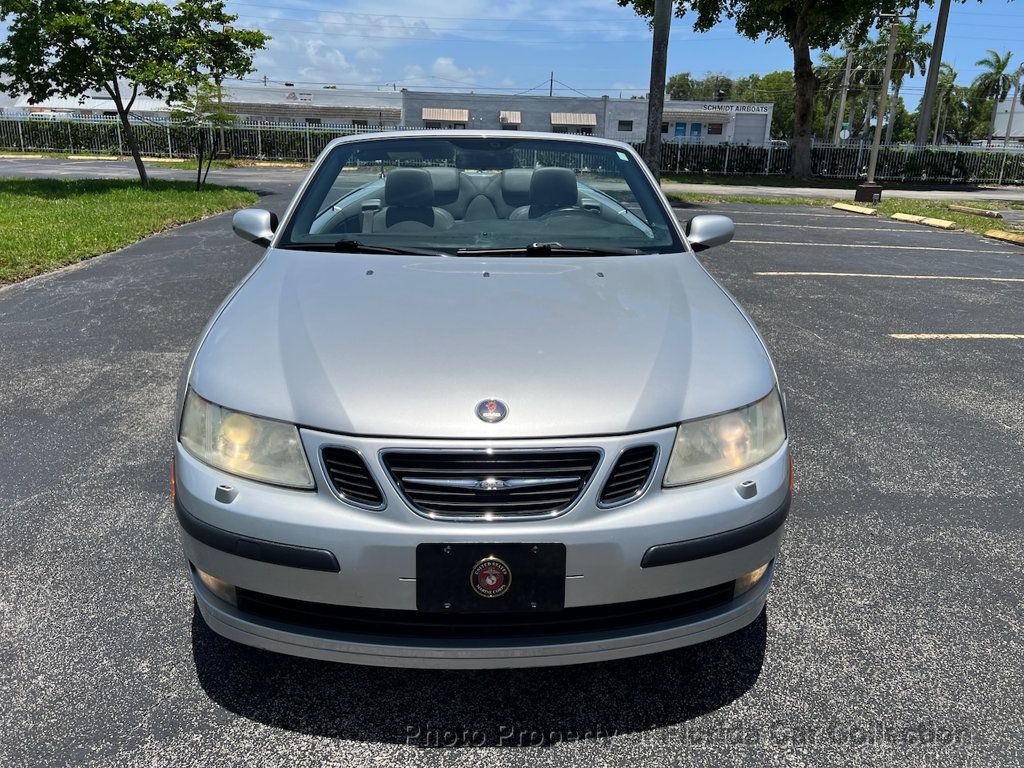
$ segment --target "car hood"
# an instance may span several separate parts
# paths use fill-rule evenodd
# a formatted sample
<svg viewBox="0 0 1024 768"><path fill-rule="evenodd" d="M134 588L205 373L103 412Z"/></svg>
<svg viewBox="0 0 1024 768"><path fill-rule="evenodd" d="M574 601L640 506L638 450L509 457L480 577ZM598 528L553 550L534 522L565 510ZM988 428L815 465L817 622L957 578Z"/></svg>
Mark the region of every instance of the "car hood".
<svg viewBox="0 0 1024 768"><path fill-rule="evenodd" d="M774 375L765 350L743 314L689 253L593 258L455 258L323 253L272 250L214 321L195 358L190 382L199 395L227 407L323 430L366 435L436 438L491 438L599 435L645 430L738 407L765 395L774 386ZM505 401L509 415L500 423L485 423L476 416L475 406L487 397Z"/></svg>

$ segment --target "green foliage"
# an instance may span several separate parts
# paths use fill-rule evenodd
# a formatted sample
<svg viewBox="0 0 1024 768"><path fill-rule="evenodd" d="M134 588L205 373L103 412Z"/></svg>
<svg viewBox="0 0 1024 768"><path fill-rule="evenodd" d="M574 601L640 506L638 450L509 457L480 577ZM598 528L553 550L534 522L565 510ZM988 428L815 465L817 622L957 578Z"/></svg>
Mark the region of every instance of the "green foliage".
<svg viewBox="0 0 1024 768"><path fill-rule="evenodd" d="M260 32L233 29L228 25L238 17L225 11L223 0L182 0L172 7L162 2L129 0L0 0L0 20L8 23L8 35L0 44L0 88L14 95L28 94L34 102L56 95L74 98L92 91L106 91L122 121L122 128L144 184L148 180L139 155L134 129L127 118L139 93L158 99L181 101L193 87L212 78L218 82L226 76L240 77L252 71L252 52L263 46L268 38Z"/></svg>
<svg viewBox="0 0 1024 768"><path fill-rule="evenodd" d="M793 51L794 67L794 149L793 176L804 177L811 173L811 140L815 107L815 93L817 82L811 59L811 49L829 49L845 39L862 39L881 13L898 11L911 4L909 0L675 0L675 16L681 18L692 12L694 31L706 32L725 19L732 22L739 33L753 40L784 39ZM654 0L616 0L622 6L632 5L638 14L649 18L653 15Z"/></svg>
<svg viewBox="0 0 1024 768"><path fill-rule="evenodd" d="M666 83L666 92L669 99L686 101L691 100L708 101L717 100L737 100L733 94L733 80L727 75L719 73L706 73L704 77L700 79L692 77L690 73L684 72L671 76Z"/></svg>

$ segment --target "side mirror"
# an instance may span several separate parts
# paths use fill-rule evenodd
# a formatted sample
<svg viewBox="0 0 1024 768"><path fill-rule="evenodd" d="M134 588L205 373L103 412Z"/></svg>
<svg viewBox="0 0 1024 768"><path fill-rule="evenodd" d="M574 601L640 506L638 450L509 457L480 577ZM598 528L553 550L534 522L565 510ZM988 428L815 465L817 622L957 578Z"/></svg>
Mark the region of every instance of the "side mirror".
<svg viewBox="0 0 1024 768"><path fill-rule="evenodd" d="M232 221L233 231L240 237L248 241L264 246L269 245L278 224L278 219L276 215L264 209L249 208L240 210L234 214Z"/></svg>
<svg viewBox="0 0 1024 768"><path fill-rule="evenodd" d="M694 251L702 251L712 247L728 243L733 237L735 233L735 227L733 221L727 216L712 214L694 216L687 224L686 229L687 238Z"/></svg>

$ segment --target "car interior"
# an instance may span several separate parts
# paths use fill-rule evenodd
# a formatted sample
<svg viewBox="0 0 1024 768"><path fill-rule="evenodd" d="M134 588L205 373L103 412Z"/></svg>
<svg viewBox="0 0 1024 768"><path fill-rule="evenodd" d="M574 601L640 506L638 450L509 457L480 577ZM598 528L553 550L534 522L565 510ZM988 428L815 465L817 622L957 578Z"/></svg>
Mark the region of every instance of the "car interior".
<svg viewBox="0 0 1024 768"><path fill-rule="evenodd" d="M465 222L510 221L558 217L563 218L603 219L616 224L623 224L624 207L596 191L589 195L581 188L574 170L560 167L530 168L509 168L498 171L481 171L447 167L398 167L387 172L386 177L340 198L319 214L310 234L444 231ZM630 224L647 229L638 219Z"/></svg>

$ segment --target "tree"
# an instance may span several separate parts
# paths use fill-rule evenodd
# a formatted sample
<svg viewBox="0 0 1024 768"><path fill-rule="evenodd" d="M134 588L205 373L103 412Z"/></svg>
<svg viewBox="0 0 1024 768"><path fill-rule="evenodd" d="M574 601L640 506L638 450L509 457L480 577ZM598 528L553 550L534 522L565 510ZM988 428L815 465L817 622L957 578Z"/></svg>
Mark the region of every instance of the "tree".
<svg viewBox="0 0 1024 768"><path fill-rule="evenodd" d="M703 78L694 78L688 71L671 76L666 84L666 89L669 99L687 101L709 101L717 99L728 100L733 98L733 80L726 74L706 72Z"/></svg>
<svg viewBox="0 0 1024 768"><path fill-rule="evenodd" d="M172 113L181 126L189 131L189 142L197 162L196 190L199 190L206 181L215 153L211 141L207 141L210 128L230 124L235 116L223 106L218 87L213 82L199 83L182 101L174 106Z"/></svg>
<svg viewBox="0 0 1024 768"><path fill-rule="evenodd" d="M918 73L924 76L931 49L931 45L923 39L930 29L930 25L918 26L900 23L897 28L896 46L891 77L893 92L886 127L885 144L891 143L896 120L897 105L900 101L900 92L905 75L914 76ZM883 69L889 42L889 29L881 30L876 42L870 46L870 54L877 69Z"/></svg>
<svg viewBox="0 0 1024 768"><path fill-rule="evenodd" d="M123 136L136 165L142 185L148 186L148 176L129 115L139 93L156 99L179 100L202 78L202 71L218 65L221 76L242 76L251 70L251 51L264 45L267 38L260 33L232 30L228 25L238 17L225 12L222 1L183 0L172 8L160 2L123 0L0 0L0 22L10 19L7 39L0 43L0 88L14 95L28 94L36 103L52 96L81 97L94 90L108 93L120 121Z"/></svg>
<svg viewBox="0 0 1024 768"><path fill-rule="evenodd" d="M1002 55L993 49L988 49L987 56L974 63L985 70L972 81L972 89L984 98L993 100L988 136L989 142L993 139L996 115L999 103L1007 98L1013 83L1013 79L1010 73L1009 67L1013 54L1009 51Z"/></svg>
<svg viewBox="0 0 1024 768"><path fill-rule="evenodd" d="M852 33L855 38L862 38L877 20L879 12L895 12L907 6L908 0L676 0L676 16L682 19L688 10L697 14L693 25L694 31L705 32L715 26L725 17L731 20L739 33L751 39L784 39L793 51L795 93L794 114L794 146L792 175L800 179L811 174L811 139L817 81L813 68L811 49L830 49ZM621 5L632 5L641 16L649 17L653 8L653 0L616 0Z"/></svg>

